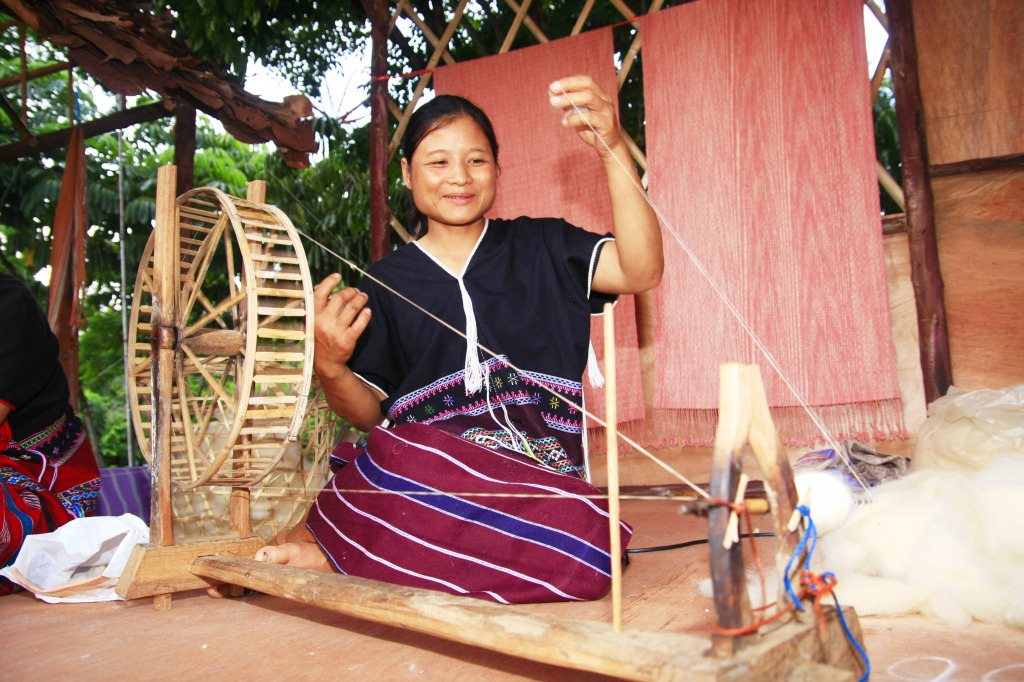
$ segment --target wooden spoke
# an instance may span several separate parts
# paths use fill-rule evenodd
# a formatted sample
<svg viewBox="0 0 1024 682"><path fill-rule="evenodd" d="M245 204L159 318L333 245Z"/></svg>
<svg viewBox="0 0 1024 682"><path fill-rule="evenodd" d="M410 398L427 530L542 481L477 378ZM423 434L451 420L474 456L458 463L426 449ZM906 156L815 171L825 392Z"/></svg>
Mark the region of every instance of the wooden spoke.
<svg viewBox="0 0 1024 682"><path fill-rule="evenodd" d="M204 306L209 312L203 317L195 323L183 330L181 336L186 338L194 335L196 331L204 327L215 320L222 326L226 328L227 326L221 318L222 314L244 300L248 297L248 293L244 291L236 293L227 299L215 305L203 296L201 299Z"/></svg>

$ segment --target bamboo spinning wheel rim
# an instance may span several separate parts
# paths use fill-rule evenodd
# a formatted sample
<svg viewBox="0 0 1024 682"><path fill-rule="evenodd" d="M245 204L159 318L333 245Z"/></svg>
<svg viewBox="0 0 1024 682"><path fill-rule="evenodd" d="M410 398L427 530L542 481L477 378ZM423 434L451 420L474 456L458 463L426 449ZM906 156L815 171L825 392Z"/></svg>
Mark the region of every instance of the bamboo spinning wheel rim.
<svg viewBox="0 0 1024 682"><path fill-rule="evenodd" d="M275 207L234 197L210 186L183 193L176 202L177 249L180 259L173 326L175 333L174 389L166 398L172 402L171 482L185 489L208 485L251 486L265 478L277 464L303 424L312 378L313 343L312 284L304 249L290 220ZM154 280L154 231L144 251L132 301L129 336L129 399L137 438L143 455L152 463L151 436L155 397L150 369Z"/></svg>

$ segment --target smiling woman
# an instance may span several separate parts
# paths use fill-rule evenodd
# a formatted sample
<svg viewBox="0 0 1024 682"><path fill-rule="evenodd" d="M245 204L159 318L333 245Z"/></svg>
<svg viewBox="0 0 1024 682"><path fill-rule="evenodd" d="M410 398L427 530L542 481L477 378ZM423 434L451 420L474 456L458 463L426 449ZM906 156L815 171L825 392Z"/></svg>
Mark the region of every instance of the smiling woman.
<svg viewBox="0 0 1024 682"><path fill-rule="evenodd" d="M401 168L417 209L411 223L418 239L375 263L360 286L331 294L341 278L330 276L314 290L316 345L314 365L332 409L351 423L372 432L364 448L344 447L335 453L336 475L311 508L305 526L283 533L256 557L263 560L337 570L352 575L506 602L575 600L598 598L608 587L612 562L606 501L588 499L598 491L588 483L582 376L589 360L590 318L618 295L655 286L663 268L659 227L651 207L633 188L638 179L622 138L611 97L587 76L574 76L550 85L550 104L565 111L564 125L595 151L605 167L617 236L594 234L555 218L486 219L495 200L499 144L486 114L466 98L444 95L423 104L409 119ZM623 548L632 531L622 523ZM450 334L464 329L465 343Z"/></svg>

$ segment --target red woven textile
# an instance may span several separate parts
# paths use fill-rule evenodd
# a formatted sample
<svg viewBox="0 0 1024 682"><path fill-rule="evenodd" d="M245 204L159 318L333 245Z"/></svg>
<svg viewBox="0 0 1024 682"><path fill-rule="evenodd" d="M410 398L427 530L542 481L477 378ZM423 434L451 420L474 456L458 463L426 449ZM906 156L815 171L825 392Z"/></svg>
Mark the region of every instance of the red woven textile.
<svg viewBox="0 0 1024 682"><path fill-rule="evenodd" d="M86 161L83 136L79 125L72 128L61 186L54 218L50 261L51 271L49 291L48 316L50 326L59 340L61 352L60 361L69 384L71 406L77 408L79 391L78 352L78 332L84 322L84 314L80 304L86 276L85 267L86 233L88 226L86 182Z"/></svg>
<svg viewBox="0 0 1024 682"><path fill-rule="evenodd" d="M497 200L488 216L510 218L526 215L537 217L559 216L578 226L600 233L613 231L605 174L594 151L561 125L562 114L548 103L547 86L559 78L579 74L589 74L611 93L617 92L611 29L604 29L503 54L439 68L433 76L436 93L462 95L480 106L490 117L499 140L499 172ZM617 349L618 421L640 423L645 419L633 298L623 295L615 308ZM604 419L604 390L593 390L585 380L587 410ZM592 326L592 342L599 358L603 358L603 328L599 317ZM592 437L592 445L601 445Z"/></svg>
<svg viewBox="0 0 1024 682"><path fill-rule="evenodd" d="M709 444L713 439L718 363L729 362L761 363L771 405L783 437L791 444L812 442L821 436L797 400L676 240L686 243L777 361L799 395L820 414L832 436L862 439L904 435L889 314L872 131L861 0L813 0L796 11L785 0L703 0L641 17L651 197L664 215L667 270L656 297L657 385L655 395L655 422L660 441Z"/></svg>

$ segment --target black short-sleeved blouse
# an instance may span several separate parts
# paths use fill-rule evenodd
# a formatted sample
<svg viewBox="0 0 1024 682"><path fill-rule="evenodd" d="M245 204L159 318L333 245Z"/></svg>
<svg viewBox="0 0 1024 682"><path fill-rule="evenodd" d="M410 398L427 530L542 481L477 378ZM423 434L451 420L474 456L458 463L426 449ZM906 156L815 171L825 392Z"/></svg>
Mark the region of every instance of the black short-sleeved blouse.
<svg viewBox="0 0 1024 682"><path fill-rule="evenodd" d="M480 343L498 357L479 352L487 375L482 389L470 394L465 387L466 340L379 285L377 279L461 331L467 328L459 278L415 244L407 245L374 264L360 286L368 295L373 316L349 363L355 374L386 396L381 409L392 423L422 422L489 446L510 448L567 473L585 475L584 417L574 405L582 405L582 378L588 357L591 316L613 297L590 291L599 251L610 236L588 232L559 219L518 218L513 220L489 220L461 276L475 313Z"/></svg>
<svg viewBox="0 0 1024 682"><path fill-rule="evenodd" d="M56 421L64 414L69 398L68 384L59 361L59 343L50 329L42 310L29 289L19 278L0 273L0 371L0 400L12 408L7 420L12 434L12 440L17 441L34 434Z"/></svg>

